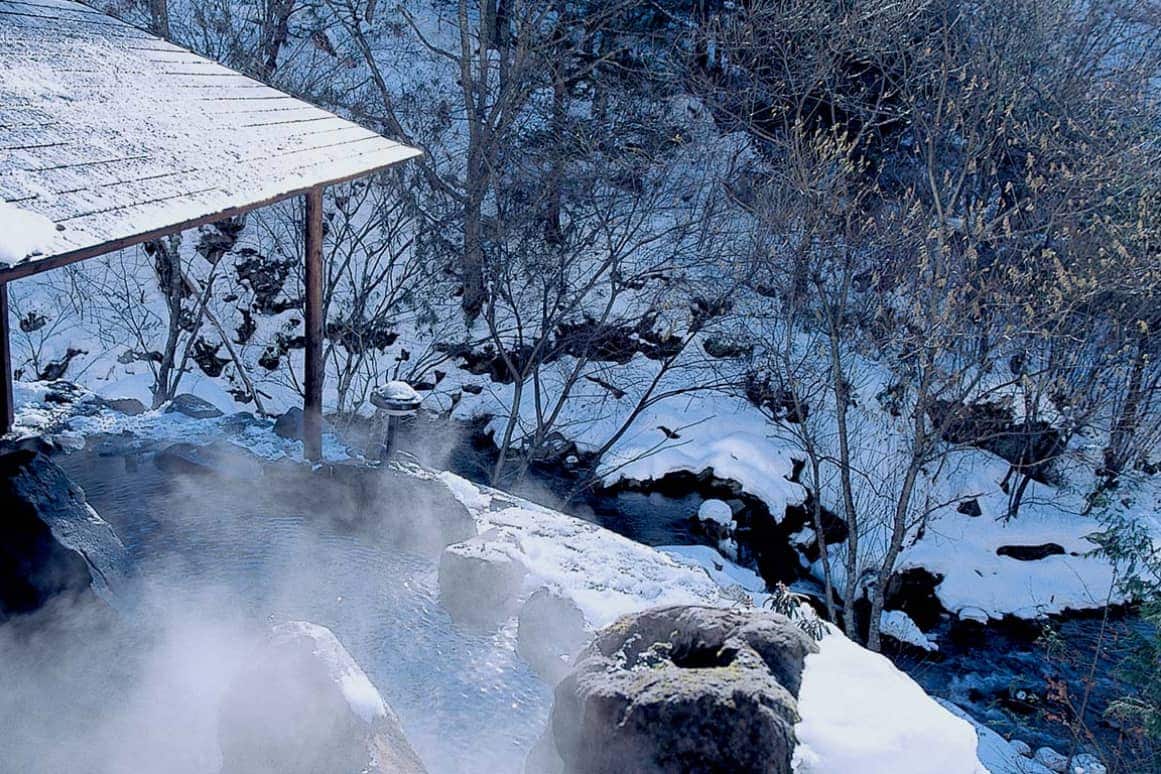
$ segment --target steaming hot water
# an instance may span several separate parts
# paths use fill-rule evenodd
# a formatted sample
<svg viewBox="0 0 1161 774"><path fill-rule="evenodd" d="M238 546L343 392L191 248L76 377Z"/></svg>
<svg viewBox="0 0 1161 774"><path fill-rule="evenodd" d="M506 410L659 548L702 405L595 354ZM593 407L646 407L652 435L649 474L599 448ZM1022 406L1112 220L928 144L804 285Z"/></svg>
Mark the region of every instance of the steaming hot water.
<svg viewBox="0 0 1161 774"><path fill-rule="evenodd" d="M59 461L85 490L92 505L114 528L130 552L133 573L143 581L127 593L130 616L141 587L192 587L255 620L308 620L331 628L400 716L408 737L432 772L500 772L521 770L525 754L542 730L551 704L551 692L514 653L515 630L479 633L455 625L438 604L437 571L434 561L390 548L370 530L347 528L330 518L328 501L343 509L343 495L334 483L320 482L311 503L241 471L234 475L177 475L161 471L150 455L100 454L86 450Z"/></svg>

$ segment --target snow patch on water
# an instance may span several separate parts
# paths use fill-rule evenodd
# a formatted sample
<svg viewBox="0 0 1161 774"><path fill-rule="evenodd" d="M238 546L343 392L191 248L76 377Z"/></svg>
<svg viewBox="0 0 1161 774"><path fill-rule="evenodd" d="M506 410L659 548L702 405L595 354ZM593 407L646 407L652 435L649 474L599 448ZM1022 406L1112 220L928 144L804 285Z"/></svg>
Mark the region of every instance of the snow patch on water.
<svg viewBox="0 0 1161 774"><path fill-rule="evenodd" d="M704 501L698 509L697 518L702 521L706 521L713 522L728 527L732 526L733 522L733 515L732 510L728 504L721 500L715 499L710 499Z"/></svg>
<svg viewBox="0 0 1161 774"><path fill-rule="evenodd" d="M914 646L930 652L938 651L938 645L927 637L913 620L904 612L900 610L883 611L880 625L881 633L891 637L900 642Z"/></svg>

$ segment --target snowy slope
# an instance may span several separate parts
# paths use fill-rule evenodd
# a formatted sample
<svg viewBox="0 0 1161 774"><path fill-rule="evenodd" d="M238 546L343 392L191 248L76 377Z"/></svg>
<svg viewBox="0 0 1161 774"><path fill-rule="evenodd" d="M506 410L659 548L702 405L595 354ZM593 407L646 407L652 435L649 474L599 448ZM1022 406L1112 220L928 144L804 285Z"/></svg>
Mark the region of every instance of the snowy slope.
<svg viewBox="0 0 1161 774"><path fill-rule="evenodd" d="M819 644L820 652L807 656L798 706L801 720L794 728L799 744L794 753L794 771L801 774L988 774L977 758L977 738L971 725L947 711L883 656L867 652L833 629Z"/></svg>

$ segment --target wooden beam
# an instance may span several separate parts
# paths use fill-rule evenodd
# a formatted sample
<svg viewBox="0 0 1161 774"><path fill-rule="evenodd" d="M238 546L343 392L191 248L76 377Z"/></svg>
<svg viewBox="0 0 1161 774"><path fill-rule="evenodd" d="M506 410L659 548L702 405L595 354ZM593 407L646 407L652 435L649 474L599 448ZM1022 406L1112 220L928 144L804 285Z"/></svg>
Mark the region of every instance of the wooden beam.
<svg viewBox="0 0 1161 774"><path fill-rule="evenodd" d="M318 186L305 193L305 341L303 438L305 459L316 461L322 458L322 394L325 366L323 358L324 317L323 294L323 186Z"/></svg>
<svg viewBox="0 0 1161 774"><path fill-rule="evenodd" d="M0 435L5 435L13 429L14 417L13 375L11 360L9 328L9 318L8 287L6 282L0 282Z"/></svg>

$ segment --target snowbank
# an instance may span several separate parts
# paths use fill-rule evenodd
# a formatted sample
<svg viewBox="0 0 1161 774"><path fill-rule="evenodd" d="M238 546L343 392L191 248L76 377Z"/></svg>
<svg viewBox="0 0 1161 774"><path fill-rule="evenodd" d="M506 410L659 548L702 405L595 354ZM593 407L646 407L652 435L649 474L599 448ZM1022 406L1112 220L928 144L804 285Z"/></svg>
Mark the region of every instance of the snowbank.
<svg viewBox="0 0 1161 774"><path fill-rule="evenodd" d="M1005 519L1009 498L998 488L1008 469L1007 464L992 455L974 451L966 454L954 482L949 482L948 489L979 494L974 498L982 514L974 517L958 512L954 504L936 513L924 537L901 554L896 570L921 567L944 578L934 591L945 608L961 617L984 621L1008 615L1031 618L1073 610L1099 608L1120 598L1115 592L1113 569L1106 558L1091 554L1097 546L1086 537L1102 527L1095 518L1082 516L1083 502L1081 497L1033 482L1016 519ZM1052 544L1064 552L1029 561L1000 553L1003 547L1038 547Z"/></svg>
<svg viewBox="0 0 1161 774"><path fill-rule="evenodd" d="M726 606L738 604L722 593L722 589L700 568L588 522L470 482L445 471L437 476L473 515L480 533L495 529L496 540L512 547L529 572L530 583L554 586L575 602L592 628L601 628L623 615L656 606L691 604Z"/></svg>
<svg viewBox="0 0 1161 774"><path fill-rule="evenodd" d="M13 264L22 261L29 256L43 252L56 234L55 224L45 216L22 209L0 200L0 263Z"/></svg>
<svg viewBox="0 0 1161 774"><path fill-rule="evenodd" d="M863 649L831 627L831 631L819 644L819 653L807 655L798 705L801 721L794 727L798 742L794 757L794 771L803 774L988 774L977 758L977 737L971 725L947 711L885 657Z"/></svg>
<svg viewBox="0 0 1161 774"><path fill-rule="evenodd" d="M786 442L760 432L766 421L759 412L746 404L723 396L705 396L681 405L662 405L655 408L653 414L638 423L639 430L628 434L626 439L616 445L602 467L606 486L623 479L643 481L659 479L667 474L682 471L696 474L710 468L716 477L738 482L745 492L762 500L776 519L781 519L788 505L804 503L806 493L802 486L789 480L793 472L795 451ZM681 427L679 441L658 447L656 426Z"/></svg>

